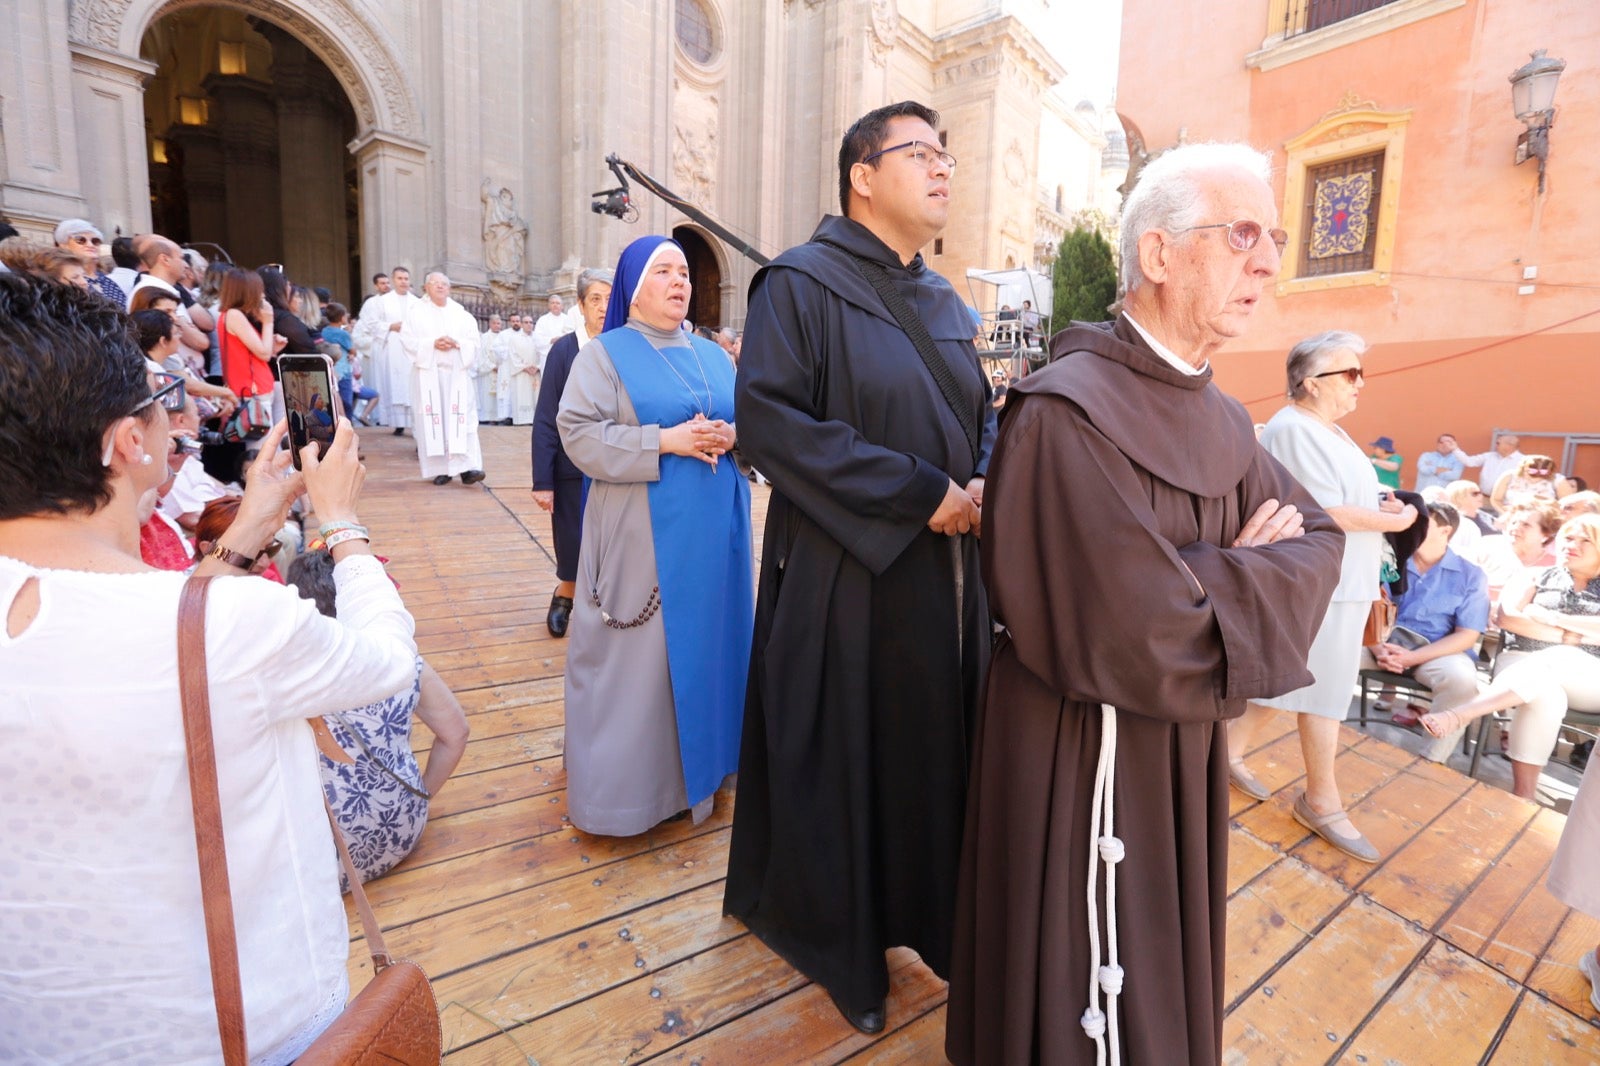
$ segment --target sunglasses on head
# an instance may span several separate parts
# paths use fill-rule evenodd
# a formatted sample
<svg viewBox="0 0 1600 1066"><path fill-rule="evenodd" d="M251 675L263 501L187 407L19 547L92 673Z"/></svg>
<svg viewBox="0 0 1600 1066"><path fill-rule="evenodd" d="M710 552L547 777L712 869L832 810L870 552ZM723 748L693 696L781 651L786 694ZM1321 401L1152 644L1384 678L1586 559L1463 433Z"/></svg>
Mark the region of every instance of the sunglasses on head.
<svg viewBox="0 0 1600 1066"><path fill-rule="evenodd" d="M1286 231L1280 228L1266 229L1259 223L1248 219L1241 219L1230 222L1192 226L1175 231L1179 234L1196 230L1222 228L1226 230L1228 243L1235 251L1248 252L1255 248L1264 233L1269 237L1281 256L1287 245L1288 237Z"/></svg>

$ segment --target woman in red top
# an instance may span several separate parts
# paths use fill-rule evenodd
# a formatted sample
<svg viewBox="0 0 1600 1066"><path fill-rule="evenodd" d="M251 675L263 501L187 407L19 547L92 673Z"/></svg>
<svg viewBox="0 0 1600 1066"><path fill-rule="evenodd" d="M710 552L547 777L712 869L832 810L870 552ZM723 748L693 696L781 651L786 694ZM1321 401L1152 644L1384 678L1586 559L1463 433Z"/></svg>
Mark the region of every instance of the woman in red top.
<svg viewBox="0 0 1600 1066"><path fill-rule="evenodd" d="M271 396L275 384L269 363L286 342L273 333L274 311L264 298L262 281L257 273L231 267L224 276L220 293L220 308L223 312L222 327L219 336L223 374L228 387L241 397L252 395Z"/></svg>

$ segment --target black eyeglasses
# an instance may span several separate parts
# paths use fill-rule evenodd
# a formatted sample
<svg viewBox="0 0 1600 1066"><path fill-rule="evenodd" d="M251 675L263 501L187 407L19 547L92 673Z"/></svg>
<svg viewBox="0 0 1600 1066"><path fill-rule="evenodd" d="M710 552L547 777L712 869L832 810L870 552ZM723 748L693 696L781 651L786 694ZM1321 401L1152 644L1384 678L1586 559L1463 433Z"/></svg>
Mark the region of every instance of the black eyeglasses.
<svg viewBox="0 0 1600 1066"><path fill-rule="evenodd" d="M1354 385L1364 382L1364 373L1362 367L1351 367L1338 370L1329 371L1308 376L1313 379L1337 376L1343 376L1349 384Z"/></svg>
<svg viewBox="0 0 1600 1066"><path fill-rule="evenodd" d="M98 247L103 245L103 239L99 237L95 237L85 234L77 234L70 238L71 242L75 243L86 244Z"/></svg>
<svg viewBox="0 0 1600 1066"><path fill-rule="evenodd" d="M877 151L863 158L860 162L869 164L880 156L905 149L912 149L907 157L930 170L935 162L942 164L947 170L954 170L957 160L949 153L919 140L913 140Z"/></svg>
<svg viewBox="0 0 1600 1066"><path fill-rule="evenodd" d="M1258 243L1264 232L1269 236L1281 256L1287 245L1288 236L1285 230L1277 228L1265 230L1260 223L1247 219L1239 219L1231 222L1191 226L1173 232L1182 233L1203 229L1222 228L1227 229L1227 241L1234 250L1241 252L1251 251Z"/></svg>

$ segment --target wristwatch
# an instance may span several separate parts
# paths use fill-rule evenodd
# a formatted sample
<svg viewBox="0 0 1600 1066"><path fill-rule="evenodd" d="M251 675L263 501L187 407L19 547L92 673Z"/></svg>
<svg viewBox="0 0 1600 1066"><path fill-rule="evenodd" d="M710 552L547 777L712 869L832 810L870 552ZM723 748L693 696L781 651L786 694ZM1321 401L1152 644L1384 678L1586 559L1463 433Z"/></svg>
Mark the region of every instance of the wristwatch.
<svg viewBox="0 0 1600 1066"><path fill-rule="evenodd" d="M254 565L254 557L236 552L218 543L207 553L207 558L214 558L228 565L248 571Z"/></svg>

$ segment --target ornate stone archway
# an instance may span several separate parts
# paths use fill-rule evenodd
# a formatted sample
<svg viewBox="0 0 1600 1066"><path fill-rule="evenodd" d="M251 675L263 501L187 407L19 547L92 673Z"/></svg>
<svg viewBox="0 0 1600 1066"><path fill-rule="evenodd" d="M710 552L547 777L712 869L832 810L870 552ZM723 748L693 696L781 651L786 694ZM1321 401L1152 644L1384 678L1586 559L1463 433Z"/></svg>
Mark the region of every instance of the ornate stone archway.
<svg viewBox="0 0 1600 1066"><path fill-rule="evenodd" d="M156 67L138 56L144 32L159 18L188 8L229 7L271 22L299 40L326 65L348 97L356 116L357 135L348 147L358 160L363 263L386 264L416 257L426 248L428 189L428 136L418 96L394 40L349 0L70 0L67 31L73 66L73 92L80 159L100 159L103 165L84 168L84 200L103 227L127 233L149 231L151 220L143 111L143 89Z"/></svg>
<svg viewBox="0 0 1600 1066"><path fill-rule="evenodd" d="M170 13L192 7L232 7L271 21L301 39L339 79L356 111L361 137L375 130L415 140L423 135L419 105L407 82L393 40L381 29L359 15L348 0L103 0L72 0L69 17L69 38L72 43L126 56L137 56L142 35L155 20Z"/></svg>

